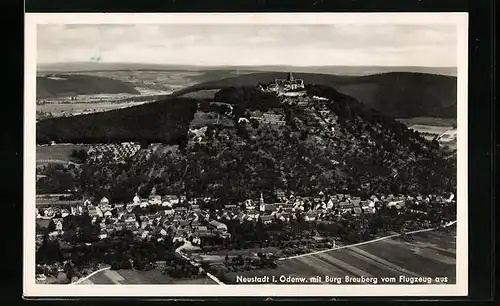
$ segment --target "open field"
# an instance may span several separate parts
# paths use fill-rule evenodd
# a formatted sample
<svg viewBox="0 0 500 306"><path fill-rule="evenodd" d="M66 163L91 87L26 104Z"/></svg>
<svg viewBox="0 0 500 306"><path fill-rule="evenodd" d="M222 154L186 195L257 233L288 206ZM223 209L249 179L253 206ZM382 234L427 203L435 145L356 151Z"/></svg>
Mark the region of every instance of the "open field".
<svg viewBox="0 0 500 306"><path fill-rule="evenodd" d="M419 125L440 126L445 127L451 127L458 122L457 121L456 119L448 118L425 117L416 117L414 118L399 118L395 120L402 122L408 126L417 125Z"/></svg>
<svg viewBox="0 0 500 306"><path fill-rule="evenodd" d="M201 90L188 93L184 95L183 96L183 97L201 99L209 99L213 100L215 95L219 90L217 89L214 89L210 90Z"/></svg>
<svg viewBox="0 0 500 306"><path fill-rule="evenodd" d="M90 147L90 145L80 144L82 145L76 144L56 144L48 146L46 145L41 145L37 146L36 151L36 157L37 161L57 160L62 161L69 161L75 162L77 161L70 157L73 150L82 150L80 149L88 150Z"/></svg>
<svg viewBox="0 0 500 306"><path fill-rule="evenodd" d="M121 103L101 102L94 103L55 103L40 105L36 105L36 112L51 113L53 117L59 117L63 116L63 112L67 114L71 114L75 115L88 112L100 112L130 107L143 104L145 102L125 102Z"/></svg>
<svg viewBox="0 0 500 306"><path fill-rule="evenodd" d="M395 277L395 283L402 284L399 280L399 276L422 277L431 277L434 283L436 277L447 277L447 284L452 284L456 282L456 264L455 233L449 233L438 231L432 231L413 235L413 239L406 241L399 238L389 239L363 245L328 251L328 252L280 261L277 268L272 270L261 270L226 274L227 279L234 282L237 275L246 276L275 276L278 281L280 276L310 277L321 276L324 283L326 276L345 278L345 276L358 277L376 277L379 284L382 277Z"/></svg>
<svg viewBox="0 0 500 306"><path fill-rule="evenodd" d="M452 128L451 126L438 126L426 125L416 124L408 127L421 133L429 133L438 135Z"/></svg>
<svg viewBox="0 0 500 306"><path fill-rule="evenodd" d="M185 279L179 279L181 280L174 279L156 270L145 271L131 270L108 270L102 271L94 275L80 284L154 284L215 284L211 279L205 276L201 276L197 278Z"/></svg>

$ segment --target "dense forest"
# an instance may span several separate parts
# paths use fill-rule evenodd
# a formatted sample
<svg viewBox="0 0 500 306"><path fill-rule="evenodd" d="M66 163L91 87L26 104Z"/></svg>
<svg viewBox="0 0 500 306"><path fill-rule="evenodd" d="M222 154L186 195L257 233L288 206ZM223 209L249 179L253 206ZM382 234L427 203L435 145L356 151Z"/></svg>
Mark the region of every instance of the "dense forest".
<svg viewBox="0 0 500 306"><path fill-rule="evenodd" d="M99 113L48 119L37 123L37 144L45 144L54 141L58 143L115 143L133 141L150 143L155 142L169 144L178 144L186 141L185 137L190 122L197 108L197 100L184 98L174 98L127 108Z"/></svg>
<svg viewBox="0 0 500 306"><path fill-rule="evenodd" d="M278 108L272 108L272 112L283 112L287 124L279 126L259 123L253 120L248 123L238 123L238 117L247 116L250 109L269 110L276 98L249 87L223 89L217 95L217 100L234 105L231 117L236 124L232 128L215 124L208 124L203 141L192 141L184 134L196 108L195 100L170 101L160 104L170 111L181 111L170 113L152 103L148 112L135 112L131 109L116 111L115 116L105 113L100 118L116 118L115 124L103 123L92 131L103 131L114 128L151 140L154 135L159 136L158 128L167 135L172 135L177 131L176 137L169 136L167 144L176 144L172 140L182 140L174 151L150 150L145 148L122 164L112 164L105 160L85 163L71 175L59 169L50 169L75 184L81 192L97 196L106 196L115 201L129 201L137 191L146 195L154 186L159 194L185 193L190 197L210 196L219 199L217 206L259 196L261 192L272 199L276 189L288 190L303 195L315 195L320 191L332 193L350 193L354 195L367 196L374 194L440 194L456 191L456 161L441 150L437 142L425 140L419 133L409 129L403 124L328 86L312 85L307 87L308 95L328 97L327 103L306 108L283 104ZM330 111L328 115L322 116L314 109L321 107ZM325 127L320 121L329 119L331 123Z"/></svg>

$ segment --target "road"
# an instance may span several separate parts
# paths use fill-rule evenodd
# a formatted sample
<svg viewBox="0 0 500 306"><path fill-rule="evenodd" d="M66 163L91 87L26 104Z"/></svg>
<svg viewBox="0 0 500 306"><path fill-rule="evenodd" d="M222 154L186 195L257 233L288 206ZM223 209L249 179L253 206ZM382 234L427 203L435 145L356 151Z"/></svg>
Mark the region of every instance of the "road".
<svg viewBox="0 0 500 306"><path fill-rule="evenodd" d="M174 251L190 263L192 265L198 268L204 273L211 279L215 282L220 285L226 285L216 277L207 271L203 269L199 263L195 262L189 258L189 257L182 253L182 250L186 248L193 247L189 241L185 241L184 245L180 246Z"/></svg>
<svg viewBox="0 0 500 306"><path fill-rule="evenodd" d="M58 163L69 164L73 164L78 165L78 164L71 161L65 160L52 159L49 159L45 160L38 160L35 162L40 163Z"/></svg>
<svg viewBox="0 0 500 306"><path fill-rule="evenodd" d="M95 271L91 273L85 277L81 278L76 281L72 283L69 284L71 285L75 285L82 282L99 273L103 271L111 269L110 268L110 266L108 266Z"/></svg>

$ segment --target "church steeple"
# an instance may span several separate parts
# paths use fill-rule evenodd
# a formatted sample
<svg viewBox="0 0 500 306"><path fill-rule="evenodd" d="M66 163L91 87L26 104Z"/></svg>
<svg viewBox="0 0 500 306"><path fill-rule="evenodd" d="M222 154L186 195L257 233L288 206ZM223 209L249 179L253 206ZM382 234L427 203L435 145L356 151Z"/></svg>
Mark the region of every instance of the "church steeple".
<svg viewBox="0 0 500 306"><path fill-rule="evenodd" d="M260 196L260 201L259 210L263 212L265 211L265 205L264 200L262 192Z"/></svg>
<svg viewBox="0 0 500 306"><path fill-rule="evenodd" d="M287 81L294 81L294 78L292 72L289 72L288 76L287 77Z"/></svg>

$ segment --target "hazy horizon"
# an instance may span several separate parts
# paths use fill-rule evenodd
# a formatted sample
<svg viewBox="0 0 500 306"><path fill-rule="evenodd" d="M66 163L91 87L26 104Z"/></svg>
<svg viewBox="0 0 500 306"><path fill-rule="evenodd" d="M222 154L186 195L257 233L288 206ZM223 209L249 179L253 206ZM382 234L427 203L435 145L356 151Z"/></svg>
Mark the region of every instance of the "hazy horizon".
<svg viewBox="0 0 500 306"><path fill-rule="evenodd" d="M302 67L304 68L311 67L374 67L389 68L393 67L398 68L402 68L406 67L413 68L457 68L457 66L433 66L411 65L297 65L275 64L256 65L248 64L232 64L228 65L214 64L187 64L165 63L132 62L123 62L101 61L92 61L77 61L55 62L45 62L37 63L37 66L64 65L62 64L88 64L101 65L99 64L108 65L133 65L156 66L177 66L200 67Z"/></svg>

